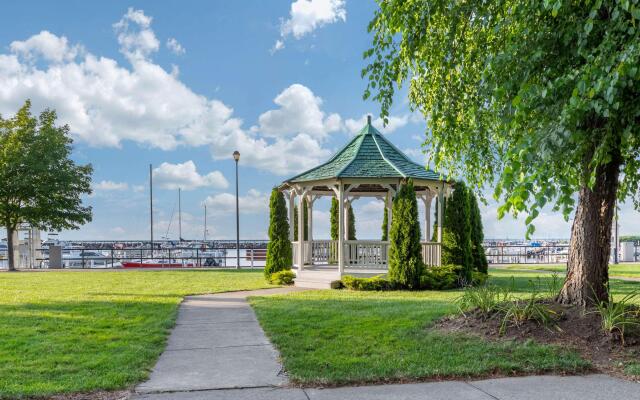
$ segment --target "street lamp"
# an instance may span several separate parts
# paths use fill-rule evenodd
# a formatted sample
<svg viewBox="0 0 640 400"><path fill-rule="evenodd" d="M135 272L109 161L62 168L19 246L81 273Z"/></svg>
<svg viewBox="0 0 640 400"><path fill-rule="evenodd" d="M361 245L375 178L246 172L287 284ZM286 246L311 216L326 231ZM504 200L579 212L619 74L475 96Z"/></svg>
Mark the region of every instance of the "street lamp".
<svg viewBox="0 0 640 400"><path fill-rule="evenodd" d="M238 165L240 154L237 150L233 152L233 157L235 161L236 183L236 244L237 260L237 264L236 269L240 269L240 254L239 256L240 251L239 230L239 207L238 172Z"/></svg>

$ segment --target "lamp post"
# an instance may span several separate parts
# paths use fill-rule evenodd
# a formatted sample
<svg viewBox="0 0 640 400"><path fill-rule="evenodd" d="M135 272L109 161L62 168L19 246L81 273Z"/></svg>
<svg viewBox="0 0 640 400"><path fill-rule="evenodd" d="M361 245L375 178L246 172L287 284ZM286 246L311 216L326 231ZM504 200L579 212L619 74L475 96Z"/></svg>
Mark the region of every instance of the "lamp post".
<svg viewBox="0 0 640 400"><path fill-rule="evenodd" d="M237 264L236 269L240 269L240 254L239 256L240 251L239 230L239 207L238 172L238 165L240 154L237 150L233 152L233 157L235 161L236 185L236 244L237 260Z"/></svg>

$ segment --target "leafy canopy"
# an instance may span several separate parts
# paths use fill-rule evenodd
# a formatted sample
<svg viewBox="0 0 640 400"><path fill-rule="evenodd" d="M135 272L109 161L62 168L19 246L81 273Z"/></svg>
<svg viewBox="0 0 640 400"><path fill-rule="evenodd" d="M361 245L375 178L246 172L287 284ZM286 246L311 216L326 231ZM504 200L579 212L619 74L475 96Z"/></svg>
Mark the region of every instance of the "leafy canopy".
<svg viewBox="0 0 640 400"><path fill-rule="evenodd" d="M411 106L423 113L431 131L424 144L431 149L430 158L438 170L454 175L462 175L472 188L496 183L494 196L503 202L498 214L527 212L528 235L535 229L531 223L544 205L550 202L567 217L574 207L573 194L581 187L593 187L597 168L619 157L622 170L618 199L633 197L637 208L640 177L640 109L638 81L640 77L640 0L603 1L599 0L466 0L388 0L379 2L379 8L369 26L374 46L363 54L370 62L361 73L370 80L365 95L381 102L383 118L387 118L396 90L408 80Z"/></svg>
<svg viewBox="0 0 640 400"><path fill-rule="evenodd" d="M83 206L82 195L91 194L91 165L77 165L70 159L72 140L69 135L69 126L56 126L56 112L51 110L44 110L38 118L31 115L31 103L27 100L24 105L12 118L6 119L0 118L0 193L0 224L10 230L14 230L20 223L27 223L36 228L50 230L75 229L91 220L91 207Z"/></svg>

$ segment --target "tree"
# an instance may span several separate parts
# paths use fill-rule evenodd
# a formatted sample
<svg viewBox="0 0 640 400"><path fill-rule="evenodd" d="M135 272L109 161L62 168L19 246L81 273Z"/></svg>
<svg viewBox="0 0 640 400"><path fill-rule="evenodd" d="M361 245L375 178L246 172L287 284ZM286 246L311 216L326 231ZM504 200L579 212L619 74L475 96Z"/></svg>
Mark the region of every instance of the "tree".
<svg viewBox="0 0 640 400"><path fill-rule="evenodd" d="M348 240L357 240L356 238L355 217L351 204L349 202L348 209Z"/></svg>
<svg viewBox="0 0 640 400"><path fill-rule="evenodd" d="M456 182L451 196L446 203L442 236L442 264L451 264L463 266L460 277L462 281L467 283L471 282L473 265L471 253L470 216L469 197L467 187L461 182Z"/></svg>
<svg viewBox="0 0 640 400"><path fill-rule="evenodd" d="M488 271L488 263L483 245L484 235L481 215L477 199L474 193L470 190L468 191L470 212L469 216L470 218L470 230L471 256L473 269L486 274Z"/></svg>
<svg viewBox="0 0 640 400"><path fill-rule="evenodd" d="M388 208L386 207L385 206L384 210L382 226L382 236L381 240L383 241L387 241L388 239Z"/></svg>
<svg viewBox="0 0 640 400"><path fill-rule="evenodd" d="M500 201L499 215L526 213L527 237L534 232L533 221L544 206L550 203L567 218L575 210L571 237L566 279L558 299L562 303L585 306L608 299L608 264L614 201L632 197L636 208L640 208L638 193L640 186L640 84L639 8L636 1L507 0L451 2L447 0L420 1L382 0L368 29L373 33L373 47L364 53L370 62L361 73L370 80L364 95L379 101L386 122L397 87L408 80L410 105L427 118L429 132L424 145L435 150L429 155L437 170L455 176L463 176L469 185L477 188L496 181L494 197Z"/></svg>
<svg viewBox="0 0 640 400"><path fill-rule="evenodd" d="M15 270L14 233L20 224L27 224L37 229L48 230L77 229L80 225L91 221L91 207L83 207L81 196L91 193L91 165L77 165L70 158L72 143L67 125L56 127L56 113L52 110L44 110L38 118L31 115L31 101L27 101L14 117L7 119L0 118L0 192L0 222L6 228L8 244L8 262L9 270Z"/></svg>
<svg viewBox="0 0 640 400"><path fill-rule="evenodd" d="M330 216L330 234L331 240L338 241L339 231L339 201L333 196L331 201Z"/></svg>
<svg viewBox="0 0 640 400"><path fill-rule="evenodd" d="M307 202L303 200L303 213L304 225L303 227L304 231L303 235L305 241L308 240L308 211ZM294 241L298 241L298 205L294 205Z"/></svg>
<svg viewBox="0 0 640 400"><path fill-rule="evenodd" d="M276 188L271 191L270 202L269 242L267 246L267 255L264 273L267 280L275 272L291 269L292 263L292 246L289 237L289 224L287 216L287 209L283 193Z"/></svg>
<svg viewBox="0 0 640 400"><path fill-rule="evenodd" d="M420 226L418 218L418 206L412 179L406 183L402 184L393 202L392 215L393 215L390 232L389 261L389 267L388 276L390 281L399 286L411 289L418 289L420 284L420 276L424 268L420 240Z"/></svg>

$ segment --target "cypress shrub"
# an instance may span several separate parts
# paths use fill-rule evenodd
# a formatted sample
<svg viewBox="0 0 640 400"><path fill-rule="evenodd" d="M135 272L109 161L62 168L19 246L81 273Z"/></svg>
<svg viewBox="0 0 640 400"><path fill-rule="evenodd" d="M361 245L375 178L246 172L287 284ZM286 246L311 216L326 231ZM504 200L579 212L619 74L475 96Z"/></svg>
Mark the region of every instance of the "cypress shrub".
<svg viewBox="0 0 640 400"><path fill-rule="evenodd" d="M420 289L420 277L424 268L422 260L420 238L421 231L418 216L418 206L412 179L401 186L393 202L393 216L390 233L389 262L389 279L395 286L411 289Z"/></svg>
<svg viewBox="0 0 640 400"><path fill-rule="evenodd" d="M338 240L339 228L339 202L337 198L333 197L332 198L330 212L330 234L331 240Z"/></svg>
<svg viewBox="0 0 640 400"><path fill-rule="evenodd" d="M348 211L348 240L357 240L356 238L355 217L351 204L349 202Z"/></svg>
<svg viewBox="0 0 640 400"><path fill-rule="evenodd" d="M470 230L470 215L469 198L466 187L463 182L455 182L453 193L446 203L443 228L442 253L442 265L450 264L463 266L460 272L460 279L462 283L471 283L473 267L471 253Z"/></svg>
<svg viewBox="0 0 640 400"><path fill-rule="evenodd" d="M270 202L269 242L267 248L267 252L266 263L264 271L265 276L268 281L273 273L284 270L290 270L292 265L292 246L289 237L289 223L287 219L287 211L284 196L281 192L274 188L271 193Z"/></svg>
<svg viewBox="0 0 640 400"><path fill-rule="evenodd" d="M381 230L382 228L382 233L381 240L383 241L387 241L388 239L388 209L386 206L384 209L383 220Z"/></svg>
<svg viewBox="0 0 640 400"><path fill-rule="evenodd" d="M438 226L440 222L438 220L438 209L440 206L438 198L436 197L435 201L434 214L434 222L431 241L433 242L437 242L438 241L437 236ZM443 204L443 218L444 218L446 207L446 198L442 198L444 199Z"/></svg>
<svg viewBox="0 0 640 400"><path fill-rule="evenodd" d="M468 191L469 195L470 213L470 236L472 261L474 270L486 274L488 271L488 263L483 245L484 236L481 215L477 199L475 195L472 191Z"/></svg>

